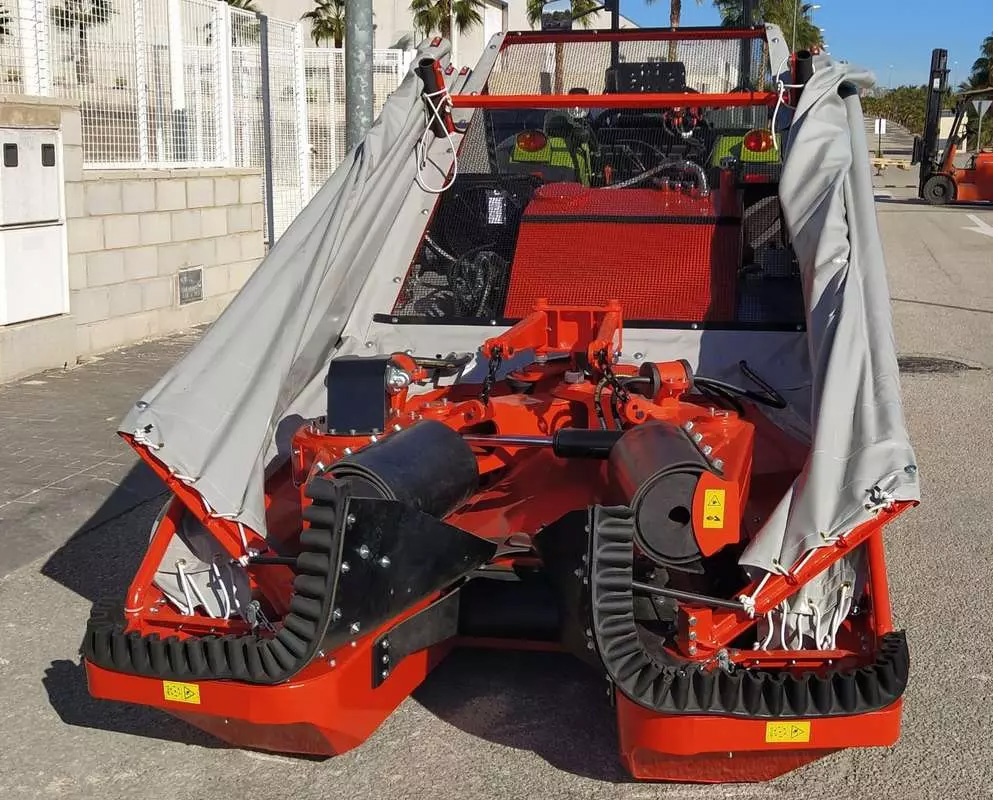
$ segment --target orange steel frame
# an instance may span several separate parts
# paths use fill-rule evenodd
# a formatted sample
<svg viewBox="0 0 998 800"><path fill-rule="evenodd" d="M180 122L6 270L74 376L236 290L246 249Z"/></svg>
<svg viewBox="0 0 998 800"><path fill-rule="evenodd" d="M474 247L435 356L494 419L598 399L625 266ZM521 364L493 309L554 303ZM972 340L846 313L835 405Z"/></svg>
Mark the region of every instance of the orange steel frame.
<svg viewBox="0 0 998 800"><path fill-rule="evenodd" d="M159 680L114 672L86 662L88 685L93 696L158 707L236 746L320 756L340 754L361 744L455 646L560 650L554 642L459 637L404 658L378 688L371 688L371 647L385 631L437 600L434 594L368 634L314 661L287 683L265 687L220 680L202 683L198 705L184 705L167 700ZM913 503L897 503L814 554L787 575L770 574L762 587L752 581L733 596L755 594L755 619L740 611L680 605L680 632L697 616L697 661L708 661L725 647L732 661L799 672L838 659L862 663L870 647L858 645L862 633L877 638L892 630L882 529ZM620 759L636 779L717 782L766 780L844 747L891 745L900 733L901 701L871 714L808 719L809 736L805 742L768 742L766 720L702 715L660 715L639 706L615 690ZM196 491L129 435L123 437L175 495L126 594L126 623L129 630L190 635L246 633L244 621L197 618L172 612L151 582L185 508L217 539L232 558L269 550L267 541L254 530L214 515ZM862 546L868 558L870 612L867 618L846 621L837 650L739 650L730 646L766 614L839 559ZM410 398L404 390L391 398L391 412L397 431L423 418L436 418L457 430L490 427L497 433L550 435L561 426L596 425L597 418L591 383L552 390L542 412L496 386L490 402L483 403L473 388L438 389ZM484 536L502 538L512 530L538 530L565 512L590 503L593 483L604 480L600 465L557 462L550 454L519 460L528 447L499 444L475 453L483 477L512 466L522 483L543 482L549 498L544 504L500 501L504 487L494 485L481 510L472 508L447 520ZM482 345L482 355L508 357L520 350L584 349L591 358L618 350L622 334L621 309L613 304L597 309L555 309L540 300L533 315ZM776 105L775 93L749 92L725 94L505 95L453 95L453 108L611 107L615 108ZM368 437L330 436L306 425L295 437L291 464L267 484L268 524L280 536L294 537L305 505L304 482L315 459L328 463L370 442ZM652 40L764 38L761 29L528 33L507 34L503 49L529 43ZM680 420L689 407L667 391L653 400L633 395L619 410L623 421L635 425L651 419ZM278 615L284 613L293 575L285 566L250 567L251 582ZM521 372L541 390L553 385L558 369L537 363ZM399 353L395 360L416 377L421 372L412 360ZM507 557L503 564L536 563L536 559ZM766 431L766 418L756 415L757 431ZM585 408L585 422L572 417L579 406ZM635 370L620 366L617 375Z"/></svg>
<svg viewBox="0 0 998 800"><path fill-rule="evenodd" d="M170 630L181 636L247 632L243 620L222 620L184 616L157 602L152 579L180 519L181 503L211 532L234 558L243 555L242 536L233 521L212 516L195 490L178 479L144 447L123 436L172 491L176 499L169 508L128 591L125 614L130 627L145 632ZM520 398L499 393L488 406L476 398L448 397L446 388L408 399L401 393L392 400L399 427L432 416L458 429L490 421L499 433L546 434L570 422L567 410L570 400L588 404L591 425L595 421L589 384L560 390L542 413L525 408ZM536 312L482 346L483 354L510 356L529 347L545 352L586 347L592 356L618 348L623 329L618 306L612 303L603 309L554 309L540 300ZM839 538L834 545L816 551L788 575L770 575L755 598L756 616L766 614L839 559L865 543L870 570L873 634L878 637L892 629L881 529L911 504L899 503ZM508 527L496 522L493 531L479 533L503 538L513 530L537 530L572 509L589 503L592 489L570 469L553 473L542 459L532 480L546 480L551 500L542 507L517 505L517 515ZM756 620L739 611L682 605L682 619L697 616L697 660L705 660L756 624ZM367 442L364 437L329 436L304 428L295 439L301 462L291 468L300 474L320 451L326 463ZM731 661L747 661L768 666L787 666L792 660L800 667L847 655L847 651L732 651ZM682 420L683 406L676 398L664 397L658 402L634 396L621 410L625 419L637 425L648 419ZM290 595L291 570L283 567L250 570L254 587L261 590L279 614L284 612L282 601ZM498 445L492 454L479 453L480 469L484 474L509 464L526 448L518 445ZM482 526L473 508L450 521L473 530ZM244 529L249 547L266 552L267 542L252 530ZM489 502L489 516L502 519L505 512ZM746 586L734 596L756 593L758 582Z"/></svg>

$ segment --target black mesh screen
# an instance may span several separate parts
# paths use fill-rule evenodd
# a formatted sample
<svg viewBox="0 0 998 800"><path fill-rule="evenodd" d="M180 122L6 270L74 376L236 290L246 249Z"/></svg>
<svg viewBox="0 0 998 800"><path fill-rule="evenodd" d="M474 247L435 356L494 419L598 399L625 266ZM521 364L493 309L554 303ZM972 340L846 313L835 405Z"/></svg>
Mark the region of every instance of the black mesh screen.
<svg viewBox="0 0 998 800"><path fill-rule="evenodd" d="M604 41L544 43L511 41L502 51L488 80L488 94L514 94L562 93L574 89L584 89L591 94L618 92L658 92L691 90L703 93L722 93L742 89L763 89L771 78L764 39L690 39L668 41L641 40L620 42L617 48L619 67L614 71L612 43ZM742 64L748 67L746 75L740 74Z"/></svg>
<svg viewBox="0 0 998 800"><path fill-rule="evenodd" d="M763 106L742 107L614 109L614 93L706 92L716 93L763 88L769 79L764 39L689 39L674 41L623 41L614 66L609 41L542 43L514 41L503 50L488 81L488 94L539 94L532 108L475 110L470 117L457 154L457 175L453 186L440 195L389 315L391 322L496 322L519 318L542 296L599 305L614 296L635 310L629 321L769 327L804 325L801 283L794 255L787 243L777 193L780 164L743 164L738 173L738 200L721 191L722 158L753 128L769 128L769 110ZM606 96L597 108L545 109L543 94L579 90ZM705 185L710 196L702 199L696 190Z"/></svg>

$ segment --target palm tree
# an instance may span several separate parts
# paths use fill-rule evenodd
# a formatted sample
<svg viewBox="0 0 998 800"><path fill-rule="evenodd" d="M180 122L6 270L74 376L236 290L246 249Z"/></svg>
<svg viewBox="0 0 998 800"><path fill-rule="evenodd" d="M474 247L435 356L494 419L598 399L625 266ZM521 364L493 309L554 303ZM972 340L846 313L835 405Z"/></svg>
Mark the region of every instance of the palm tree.
<svg viewBox="0 0 998 800"><path fill-rule="evenodd" d="M982 55L972 64L970 76L958 86L960 91L968 91L986 89L993 87L993 34L983 40L980 50ZM982 146L988 146L992 143L993 119L993 113L985 112L982 120L975 107L971 106L967 109L966 126L966 135L968 143L975 143L980 142ZM986 99L981 94L978 99ZM981 136L977 136L979 127Z"/></svg>
<svg viewBox="0 0 998 800"><path fill-rule="evenodd" d="M316 8L302 15L301 19L311 21L311 37L317 46L323 41L332 41L335 48L342 48L345 30L345 0L316 0Z"/></svg>
<svg viewBox="0 0 998 800"><path fill-rule="evenodd" d="M988 88L993 86L993 35L990 35L983 40L981 47L981 56L973 62L970 77L960 85L962 90Z"/></svg>
<svg viewBox="0 0 998 800"><path fill-rule="evenodd" d="M89 30L93 27L106 23L114 12L111 0L63 0L62 4L53 5L49 10L54 25L64 31L75 33L77 44L75 67L77 83L81 85L90 82L89 57Z"/></svg>
<svg viewBox="0 0 998 800"><path fill-rule="evenodd" d="M255 0L225 0L226 3L234 8L255 13L260 13L259 9L256 5Z"/></svg>
<svg viewBox="0 0 998 800"><path fill-rule="evenodd" d="M778 26L786 37L792 35L796 16L796 41L797 49L810 49L823 44L823 38L820 30L811 21L806 13L810 6L798 0L757 0L753 5L752 24L772 23ZM743 23L742 18L743 4L742 0L714 0L714 4L720 13L722 25L740 27Z"/></svg>
<svg viewBox="0 0 998 800"><path fill-rule="evenodd" d="M602 7L601 3L596 0L571 0L570 11L574 21L578 22L585 28L591 28L594 23L594 17ZM563 53L564 43L555 41L554 94L563 94L564 86L564 57ZM547 0L527 0L526 8L528 24L533 28L541 22Z"/></svg>
<svg viewBox="0 0 998 800"><path fill-rule="evenodd" d="M452 20L459 36L476 25L480 25L483 21L480 11L486 5L480 0L412 0L410 4L415 29L427 37L436 31L447 40L452 42Z"/></svg>

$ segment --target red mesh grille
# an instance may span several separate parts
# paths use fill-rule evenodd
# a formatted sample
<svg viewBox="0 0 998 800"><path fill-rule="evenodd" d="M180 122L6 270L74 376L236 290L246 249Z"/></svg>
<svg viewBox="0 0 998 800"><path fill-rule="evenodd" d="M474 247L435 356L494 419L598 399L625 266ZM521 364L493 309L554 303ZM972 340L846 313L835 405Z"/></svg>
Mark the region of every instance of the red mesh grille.
<svg viewBox="0 0 998 800"><path fill-rule="evenodd" d="M740 224L737 217L720 216L709 198L693 198L685 194L638 190L582 190L570 201L544 198L544 188L523 214L504 312L510 319L524 316L540 297L557 304L598 305L614 299L621 301L625 319L692 322L729 321L735 317L737 272L740 261Z"/></svg>

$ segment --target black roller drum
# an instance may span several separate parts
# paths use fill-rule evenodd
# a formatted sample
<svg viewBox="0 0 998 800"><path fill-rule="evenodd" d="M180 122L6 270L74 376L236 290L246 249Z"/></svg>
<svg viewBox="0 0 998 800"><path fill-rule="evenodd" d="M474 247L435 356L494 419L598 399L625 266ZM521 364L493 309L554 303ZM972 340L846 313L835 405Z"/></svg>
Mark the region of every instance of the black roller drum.
<svg viewBox="0 0 998 800"><path fill-rule="evenodd" d="M650 559L662 565L678 567L695 565L702 557L693 529L692 510L695 491L700 476L710 469L707 461L683 431L674 425L655 421L629 429L611 449L609 459L609 474L619 502L629 504L635 513L636 544Z"/></svg>
<svg viewBox="0 0 998 800"><path fill-rule="evenodd" d="M433 420L423 420L411 426L340 460L330 470L330 477L347 482L351 496L397 500L438 518L443 517L464 503L479 487L479 474L476 459L470 447L459 434L443 423Z"/></svg>

